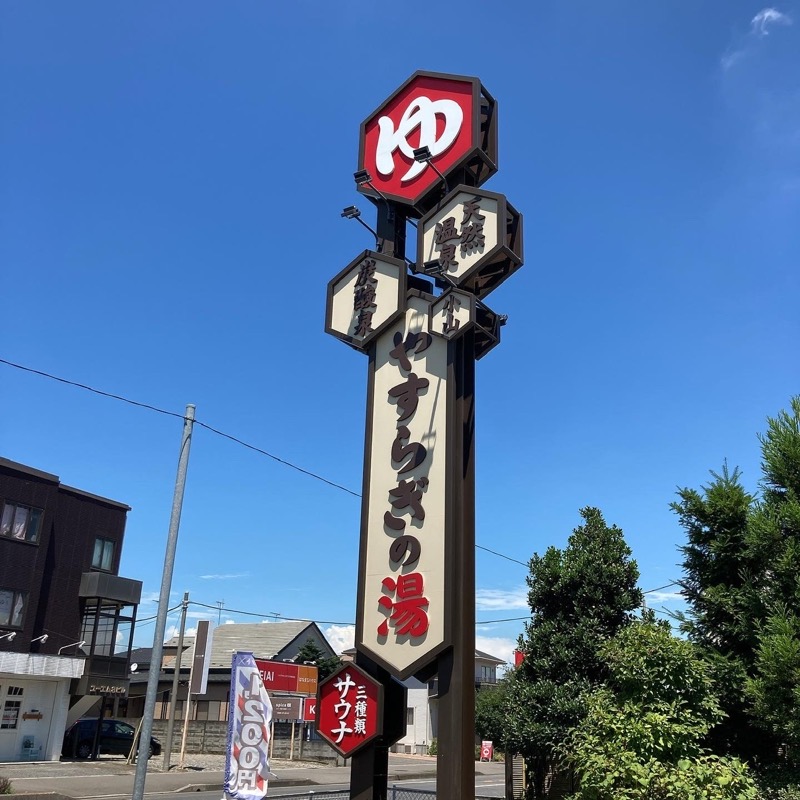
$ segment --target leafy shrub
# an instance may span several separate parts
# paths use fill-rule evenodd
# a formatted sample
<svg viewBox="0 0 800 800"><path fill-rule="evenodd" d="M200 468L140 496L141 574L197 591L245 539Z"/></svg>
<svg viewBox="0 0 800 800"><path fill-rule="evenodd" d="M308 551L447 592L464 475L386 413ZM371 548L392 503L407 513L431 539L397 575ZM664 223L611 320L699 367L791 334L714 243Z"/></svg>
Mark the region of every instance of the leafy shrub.
<svg viewBox="0 0 800 800"><path fill-rule="evenodd" d="M433 737L428 748L428 755L438 755L438 743L437 738Z"/></svg>
<svg viewBox="0 0 800 800"><path fill-rule="evenodd" d="M6 777L0 776L0 795L5 794L11 794L12 790L12 785L10 779Z"/></svg>

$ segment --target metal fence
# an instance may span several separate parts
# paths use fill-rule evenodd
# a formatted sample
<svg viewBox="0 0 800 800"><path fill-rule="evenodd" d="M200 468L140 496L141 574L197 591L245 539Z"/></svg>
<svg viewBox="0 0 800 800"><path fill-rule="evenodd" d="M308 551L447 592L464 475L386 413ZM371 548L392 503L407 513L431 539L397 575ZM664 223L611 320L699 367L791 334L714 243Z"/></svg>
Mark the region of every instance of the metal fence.
<svg viewBox="0 0 800 800"><path fill-rule="evenodd" d="M335 791L310 791L302 793L287 795L269 795L269 800L298 800L298 798L308 798L308 800L349 800L350 794L349 790L337 790ZM388 800L436 800L436 791L413 789L395 785L388 786L387 796ZM475 800L497 800L499 798L475 795Z"/></svg>

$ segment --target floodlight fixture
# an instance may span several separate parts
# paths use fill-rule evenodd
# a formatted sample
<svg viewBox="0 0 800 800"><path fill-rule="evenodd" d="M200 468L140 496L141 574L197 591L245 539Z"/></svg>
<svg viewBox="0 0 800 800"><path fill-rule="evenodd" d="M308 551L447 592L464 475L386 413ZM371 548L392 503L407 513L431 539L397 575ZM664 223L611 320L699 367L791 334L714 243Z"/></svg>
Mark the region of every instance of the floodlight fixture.
<svg viewBox="0 0 800 800"><path fill-rule="evenodd" d="M426 163L433 169L443 182L444 186L444 194L449 194L449 188L448 183L445 177L432 161L433 156L428 146L423 146L413 150L413 156L415 160L420 163Z"/></svg>
<svg viewBox="0 0 800 800"><path fill-rule="evenodd" d="M361 219L361 211L355 206L350 206L343 209L341 213L341 216L348 219L354 219L369 231L375 238L375 247L376 251L380 252L379 236L376 231L367 224Z"/></svg>
<svg viewBox="0 0 800 800"><path fill-rule="evenodd" d="M46 643L46 642L49 637L50 636L46 633L38 637L36 637L31 640L31 644L38 641L42 643L42 644Z"/></svg>
<svg viewBox="0 0 800 800"><path fill-rule="evenodd" d="M83 640L81 641L75 642L68 644L64 646L59 649L57 654L60 655L62 651L71 647L76 646L79 648L83 647L87 643Z"/></svg>
<svg viewBox="0 0 800 800"><path fill-rule="evenodd" d="M16 631L13 631L2 635L0 635L0 639L7 639L10 643L16 636Z"/></svg>
<svg viewBox="0 0 800 800"><path fill-rule="evenodd" d="M353 177L356 183L357 187L366 186L377 194L385 204L387 209L387 221L391 223L394 219L394 208L385 195L373 184L370 172L365 168L354 173Z"/></svg>

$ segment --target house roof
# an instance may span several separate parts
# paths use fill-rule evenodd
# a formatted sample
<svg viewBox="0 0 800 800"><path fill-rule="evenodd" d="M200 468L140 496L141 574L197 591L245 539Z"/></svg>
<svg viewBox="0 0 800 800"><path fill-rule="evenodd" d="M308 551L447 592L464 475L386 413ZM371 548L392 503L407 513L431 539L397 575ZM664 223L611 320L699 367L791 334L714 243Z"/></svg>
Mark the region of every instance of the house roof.
<svg viewBox="0 0 800 800"><path fill-rule="evenodd" d="M306 621L285 621L274 623L228 624L215 627L213 631L211 654L209 664L209 669L230 669L232 654L235 650L252 652L256 658L269 659L279 656L294 643L301 647L308 638L313 638L330 657L335 655L324 636L315 623ZM194 653L194 637L184 636L184 649L180 663L180 669L188 669L191 665ZM177 649L177 635L165 643L165 648ZM174 658L167 655L164 660L164 666L170 669L174 668Z"/></svg>
<svg viewBox="0 0 800 800"><path fill-rule="evenodd" d="M482 660L489 661L497 665L505 664L506 662L503 660L479 650L475 649L475 654L476 660Z"/></svg>
<svg viewBox="0 0 800 800"><path fill-rule="evenodd" d="M482 660L483 661L488 661L497 665L505 664L505 661L482 651L475 649L475 657L476 661ZM356 648L349 648L342 651L342 656L350 656L354 657L356 654Z"/></svg>

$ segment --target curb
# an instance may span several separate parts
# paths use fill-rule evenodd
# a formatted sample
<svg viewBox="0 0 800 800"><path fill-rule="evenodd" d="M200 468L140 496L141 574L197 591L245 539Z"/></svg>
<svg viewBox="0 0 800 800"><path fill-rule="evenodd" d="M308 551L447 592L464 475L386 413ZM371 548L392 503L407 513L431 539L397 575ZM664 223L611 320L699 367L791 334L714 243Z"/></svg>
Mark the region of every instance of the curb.
<svg viewBox="0 0 800 800"><path fill-rule="evenodd" d="M318 781L292 778L283 780L279 778L269 782L270 787L281 788L285 787L310 786L320 785ZM219 783L211 784L189 784L183 787L172 790L175 793L184 793L214 791L221 788ZM402 774L396 773L387 775L387 781L416 780L421 780L430 777L430 772L426 772L412 773L411 772ZM25 795L26 800L31 800L30 795ZM47 795L54 800L58 800L55 796Z"/></svg>

